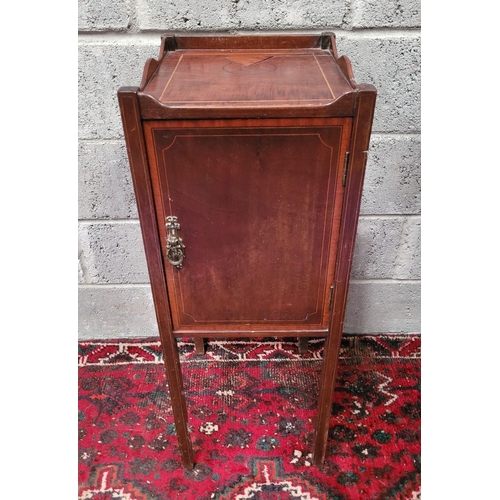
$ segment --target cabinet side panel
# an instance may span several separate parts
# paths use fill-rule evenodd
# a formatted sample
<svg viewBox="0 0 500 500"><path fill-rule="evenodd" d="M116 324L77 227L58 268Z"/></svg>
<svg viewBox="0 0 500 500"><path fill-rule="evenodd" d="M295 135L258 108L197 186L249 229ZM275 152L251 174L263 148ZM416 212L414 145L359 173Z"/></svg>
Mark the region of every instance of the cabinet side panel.
<svg viewBox="0 0 500 500"><path fill-rule="evenodd" d="M149 172L137 98L136 89L123 88L118 91L119 103L138 208L152 291L161 342L166 375L167 376L175 423L183 465L188 469L192 469L194 463L192 445L189 437L187 412L184 394L181 370L176 341L172 334L172 326L169 313L167 290L165 283L162 256L159 246L159 239Z"/></svg>
<svg viewBox="0 0 500 500"><path fill-rule="evenodd" d="M325 344L323 365L322 369L316 426L314 441L313 464L320 465L325 457L334 385L336 376L341 339L355 239L360 207L364 177L376 96L376 91L372 85L358 85L359 91L359 100L355 119L353 125L353 130L351 144L351 158L346 179L346 190L343 203L343 212L339 237L340 241L336 265L335 286L332 303L332 310L327 338Z"/></svg>

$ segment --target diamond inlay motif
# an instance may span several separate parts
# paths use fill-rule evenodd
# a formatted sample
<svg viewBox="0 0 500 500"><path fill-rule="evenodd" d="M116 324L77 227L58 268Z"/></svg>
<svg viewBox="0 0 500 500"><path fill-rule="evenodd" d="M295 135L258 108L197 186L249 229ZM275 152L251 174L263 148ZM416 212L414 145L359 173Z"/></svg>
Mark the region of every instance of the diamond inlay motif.
<svg viewBox="0 0 500 500"><path fill-rule="evenodd" d="M236 63L241 64L245 66L249 66L265 60L269 59L274 56L265 55L251 54L236 54L232 56L226 56L226 58Z"/></svg>

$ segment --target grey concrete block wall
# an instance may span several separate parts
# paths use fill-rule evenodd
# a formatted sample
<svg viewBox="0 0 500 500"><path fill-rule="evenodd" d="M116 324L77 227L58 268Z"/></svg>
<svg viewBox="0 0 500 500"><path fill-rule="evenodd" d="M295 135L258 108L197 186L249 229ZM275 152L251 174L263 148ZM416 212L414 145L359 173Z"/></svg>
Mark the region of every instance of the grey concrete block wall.
<svg viewBox="0 0 500 500"><path fill-rule="evenodd" d="M90 31L119 31L126 30L130 25L130 13L128 7L129 2L126 0L115 0L106 2L102 2L93 0L79 0L78 7L78 27L81 32Z"/></svg>
<svg viewBox="0 0 500 500"><path fill-rule="evenodd" d="M408 28L416 28L420 27L421 18L420 13L420 0L408 0L404 1L396 0L353 0L352 25L353 28L383 28L388 27L399 28L403 27Z"/></svg>
<svg viewBox="0 0 500 500"><path fill-rule="evenodd" d="M377 91L377 101L373 127L374 132L410 133L420 131L420 35L412 31L405 32L398 30L393 33L387 30L377 31L367 30L367 32L357 31L353 33L337 32L337 43L339 54L346 54L351 60L356 81L375 84Z"/></svg>
<svg viewBox="0 0 500 500"><path fill-rule="evenodd" d="M313 2L301 0L290 0L286 1L274 0L269 1L233 0L206 0L202 2L195 0L145 0L138 12L138 22L141 29L146 30L165 30L167 26L172 30L222 31L233 30L265 30L310 29L314 27L341 26L345 17L349 12L347 4L344 0L317 0Z"/></svg>
<svg viewBox="0 0 500 500"><path fill-rule="evenodd" d="M79 218L84 219L137 219L138 215L127 154L126 147L123 141L81 141L79 145L79 171L78 175L79 189Z"/></svg>
<svg viewBox="0 0 500 500"><path fill-rule="evenodd" d="M78 117L79 125L79 136L80 140L91 139L115 139L123 137L123 133L117 101L117 89L121 86L139 84L142 76L142 68L147 58L157 56L159 44L159 35L146 37L135 36L130 40L123 36L87 36L81 35L81 41L79 45L79 79L78 83L79 99Z"/></svg>
<svg viewBox="0 0 500 500"><path fill-rule="evenodd" d="M318 0L238 0L177 1L167 0L79 0L79 253L78 257L79 309L79 334L81 339L156 336L157 330L140 231L116 95L119 86L139 84L145 59L157 56L161 34L166 31L191 32L296 32L319 33L327 30L336 32L339 52L351 58L357 82L374 83L379 91L361 209L344 330L350 333L407 333L420 331L420 5L416 0Z"/></svg>

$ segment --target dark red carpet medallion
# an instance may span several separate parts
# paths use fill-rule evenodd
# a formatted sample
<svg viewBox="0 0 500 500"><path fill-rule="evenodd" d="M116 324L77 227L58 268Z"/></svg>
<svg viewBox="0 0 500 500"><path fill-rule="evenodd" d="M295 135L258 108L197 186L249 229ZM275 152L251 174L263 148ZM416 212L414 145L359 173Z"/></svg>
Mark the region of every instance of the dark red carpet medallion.
<svg viewBox="0 0 500 500"><path fill-rule="evenodd" d="M79 343L79 499L106 500L228 499L281 500L420 499L420 335L346 335L343 339L325 465L320 469L312 466L310 455L324 340L311 339L308 354L299 355L296 339L273 339L208 342L206 356L196 356L192 342L179 342L196 465L194 471L185 471L181 466L158 340L122 341L92 341Z"/></svg>

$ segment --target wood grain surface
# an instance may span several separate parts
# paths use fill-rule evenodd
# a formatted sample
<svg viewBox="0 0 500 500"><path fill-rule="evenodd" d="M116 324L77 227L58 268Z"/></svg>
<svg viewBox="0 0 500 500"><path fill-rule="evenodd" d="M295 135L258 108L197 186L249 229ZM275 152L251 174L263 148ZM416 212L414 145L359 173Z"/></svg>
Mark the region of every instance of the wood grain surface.
<svg viewBox="0 0 500 500"><path fill-rule="evenodd" d="M313 447L313 463L321 466L325 456L342 329L376 95L374 86L356 83L348 57L338 55L333 32L314 35L179 35L168 33L161 40L159 56L146 61L140 87L121 87L118 95L169 388L183 466L192 470L195 460L188 430L188 419L176 340L180 336L195 337L197 354L204 355L204 337L298 336L301 353L307 348L307 338L325 334L326 339ZM177 216L186 253L181 270L168 263L166 216Z"/></svg>

